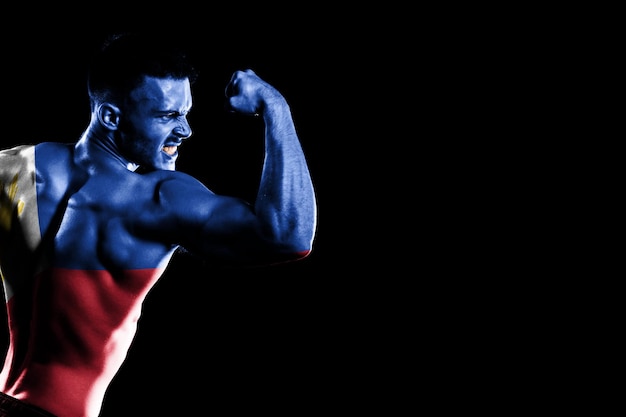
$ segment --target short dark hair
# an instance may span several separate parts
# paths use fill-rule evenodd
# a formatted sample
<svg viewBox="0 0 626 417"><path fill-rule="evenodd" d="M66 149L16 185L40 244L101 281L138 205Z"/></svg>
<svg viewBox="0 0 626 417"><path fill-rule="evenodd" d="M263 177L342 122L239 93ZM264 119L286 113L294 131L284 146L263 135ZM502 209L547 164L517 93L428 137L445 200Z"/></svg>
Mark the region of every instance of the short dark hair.
<svg viewBox="0 0 626 417"><path fill-rule="evenodd" d="M121 104L135 87L139 85L145 76L151 76L160 78L189 79L191 83L196 81L198 74L187 54L180 46L171 39L159 35L140 33L125 33L108 34L101 46L92 56L87 77L87 83L89 98L92 106L96 103L104 101L111 101Z"/></svg>

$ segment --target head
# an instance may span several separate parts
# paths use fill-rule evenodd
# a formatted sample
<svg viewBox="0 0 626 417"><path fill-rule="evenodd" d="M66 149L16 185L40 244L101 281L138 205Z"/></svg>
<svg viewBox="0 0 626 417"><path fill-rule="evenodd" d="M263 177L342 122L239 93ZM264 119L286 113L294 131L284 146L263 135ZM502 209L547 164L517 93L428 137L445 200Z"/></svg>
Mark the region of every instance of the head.
<svg viewBox="0 0 626 417"><path fill-rule="evenodd" d="M93 119L97 118L99 124L110 132L121 155L128 161L149 169L174 170L178 146L193 133L186 117L192 106L191 85L195 82L197 74L183 51L170 41L157 36L134 34L123 34L110 37L93 57L88 76L88 91Z"/></svg>

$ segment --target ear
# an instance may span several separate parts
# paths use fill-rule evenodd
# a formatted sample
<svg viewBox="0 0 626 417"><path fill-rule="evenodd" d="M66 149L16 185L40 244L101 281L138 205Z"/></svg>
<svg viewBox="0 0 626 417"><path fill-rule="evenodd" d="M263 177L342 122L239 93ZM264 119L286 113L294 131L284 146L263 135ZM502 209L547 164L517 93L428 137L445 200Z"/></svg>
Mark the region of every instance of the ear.
<svg viewBox="0 0 626 417"><path fill-rule="evenodd" d="M97 112L100 124L109 130L117 130L119 126L120 117L121 113L120 109L116 106L112 104L108 103L102 103L98 108Z"/></svg>

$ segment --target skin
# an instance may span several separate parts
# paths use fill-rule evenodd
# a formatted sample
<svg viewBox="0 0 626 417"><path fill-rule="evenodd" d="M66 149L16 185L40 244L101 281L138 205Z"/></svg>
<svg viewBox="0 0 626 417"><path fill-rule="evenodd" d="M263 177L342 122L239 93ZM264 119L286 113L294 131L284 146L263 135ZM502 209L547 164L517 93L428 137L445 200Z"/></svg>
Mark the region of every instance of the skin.
<svg viewBox="0 0 626 417"><path fill-rule="evenodd" d="M303 259L311 250L316 224L316 203L311 179L288 106L281 94L250 70L235 72L226 90L231 110L264 118L266 155L255 205L233 197L217 195L189 175L174 170L179 148L192 133L187 117L193 105L189 80L146 77L124 103L95 103L89 126L76 144L41 143L35 147L38 224L44 238L39 244L44 256L27 253L23 256L32 263L32 286L23 268L14 267L7 253L10 219L0 224L0 258L6 291L11 343L0 376L0 391L62 417L96 417L100 412L106 390L123 363L135 335L143 301L162 274L179 246L208 258L244 264L269 264ZM34 199L18 192L8 198L27 207L20 209L2 200L3 210L25 212ZM13 174L0 171L0 179L6 186ZM139 166L148 168L146 175L134 172Z"/></svg>

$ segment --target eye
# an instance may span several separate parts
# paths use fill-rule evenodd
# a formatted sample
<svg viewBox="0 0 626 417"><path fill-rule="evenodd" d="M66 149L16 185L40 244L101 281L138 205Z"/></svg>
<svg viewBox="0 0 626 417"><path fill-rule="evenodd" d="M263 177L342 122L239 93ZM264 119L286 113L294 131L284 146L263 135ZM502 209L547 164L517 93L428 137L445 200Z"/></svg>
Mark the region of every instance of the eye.
<svg viewBox="0 0 626 417"><path fill-rule="evenodd" d="M162 117L165 119L172 119L185 118L190 113L188 112L183 113L176 111L172 111L174 112L169 112L162 115L161 117Z"/></svg>
<svg viewBox="0 0 626 417"><path fill-rule="evenodd" d="M178 112L164 112L159 115L158 118L164 122L166 122L175 121L180 115L180 113Z"/></svg>

